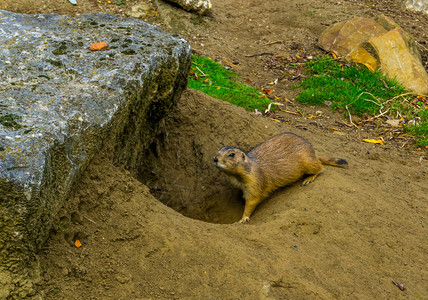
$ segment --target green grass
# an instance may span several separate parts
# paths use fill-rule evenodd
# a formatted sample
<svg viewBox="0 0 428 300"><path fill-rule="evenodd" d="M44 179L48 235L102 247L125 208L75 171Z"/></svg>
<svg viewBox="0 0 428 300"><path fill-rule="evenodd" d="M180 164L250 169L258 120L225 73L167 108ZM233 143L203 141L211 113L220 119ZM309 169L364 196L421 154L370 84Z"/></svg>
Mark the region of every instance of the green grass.
<svg viewBox="0 0 428 300"><path fill-rule="evenodd" d="M262 112L266 109L271 102L267 97L258 90L243 83L239 82L239 78L237 74L225 68L220 64L213 61L207 57L192 55L192 65L189 77L188 87L194 89L200 90L205 93L215 98L224 100L238 106L241 106L251 111L256 109Z"/></svg>
<svg viewBox="0 0 428 300"><path fill-rule="evenodd" d="M407 126L407 131L408 131L417 137L416 143L419 147L420 146L428 147L428 107L424 107L419 109L419 110L415 112L415 115L420 118L419 123L418 125L414 126Z"/></svg>
<svg viewBox="0 0 428 300"><path fill-rule="evenodd" d="M370 71L366 67L354 64L346 64L329 57L322 57L306 63L306 67L308 76L297 86L304 90L298 94L297 99L301 103L313 105L330 105L332 110L339 109L343 109L348 115L353 114L360 116L390 115L392 117L399 115L403 117L406 121L415 120L417 125L407 125L404 129L415 136L417 145L424 146L428 146L428 107L422 102L408 101L414 98L414 94L410 93L400 84L395 80L387 78L384 74L379 71Z"/></svg>
<svg viewBox="0 0 428 300"><path fill-rule="evenodd" d="M306 64L308 72L311 76L303 80L300 85L304 90L298 95L297 99L302 103L309 104L323 105L331 102L332 109L343 108L349 110L357 115L361 115L365 113L374 114L378 113L379 109L383 102L398 95L406 93L406 91L397 81L388 79L380 72L372 72L363 66L353 65L342 65L332 58L326 57L322 57Z"/></svg>

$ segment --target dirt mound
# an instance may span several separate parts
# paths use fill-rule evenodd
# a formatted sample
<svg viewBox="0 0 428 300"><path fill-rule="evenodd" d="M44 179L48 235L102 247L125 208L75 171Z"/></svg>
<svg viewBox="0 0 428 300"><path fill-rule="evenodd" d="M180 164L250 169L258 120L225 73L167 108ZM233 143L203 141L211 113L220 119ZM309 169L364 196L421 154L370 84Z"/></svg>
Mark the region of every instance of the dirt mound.
<svg viewBox="0 0 428 300"><path fill-rule="evenodd" d="M428 178L425 163L419 163L419 157L409 154L384 151L371 145L363 145L357 150L346 136L326 134L322 128L296 129L250 113L194 91L186 91L175 112L166 120L159 142L146 155L151 158L152 174L145 179L160 200L191 218L186 217L163 204L149 193L149 189L122 168L113 166L102 152L90 166L58 222L56 230L41 256L41 263L44 273L40 294L49 299L89 298L93 299L182 298L224 299L241 298L280 299L291 298L320 299L343 297L376 297L423 296L428 287L425 279L428 275L425 258L428 248L425 242L428 206L426 202L426 183ZM310 140L319 154L346 158L351 166L347 169L326 167L322 175L305 188L298 183L279 191L257 208L249 224L216 224L198 221L193 218L219 223L229 223L239 220L243 208L239 195L212 164L212 157L221 145L229 144L247 148L281 131L292 131ZM392 280L402 282L407 289L403 292L393 285ZM77 237L84 244L79 249L72 244Z"/></svg>
<svg viewBox="0 0 428 300"><path fill-rule="evenodd" d="M426 152L412 150L411 142L391 143L382 146L362 143L360 139L378 137L384 128L356 130L343 125L343 113L331 114L327 107L297 107L286 102L284 109L296 113L297 108L305 116L315 115L311 120L291 113L275 114L280 123L253 114L195 92L186 92L176 110L163 124L163 133L147 152L136 178L119 166L112 165L103 152L94 160L57 220L55 230L39 257L43 273L38 295L48 299L147 299L288 299L377 298L395 299L426 296L428 272L426 259L428 230L427 175ZM305 1L255 0L248 1L216 0L211 16L203 18L185 12L162 1L144 1L148 9L144 19L169 31L183 34L197 52L211 57L232 68L251 85L275 90L271 96L293 100L297 90L292 88L302 77L301 66L305 57L325 54L317 46L318 35L330 24L357 16L369 17L385 13L416 38L427 70L427 35L428 15L403 10L399 0L378 1L332 0ZM221 146L231 145L248 148L281 131L291 131L309 139L319 154L345 158L350 164L348 169L326 167L323 174L307 187L300 187L299 182L276 193L256 209L248 225L226 224L239 220L243 209L240 195L212 165L213 156ZM43 6L23 0L2 0L0 8L23 13L63 13L71 15L103 11L128 16L134 5L141 5L141 0L113 1L79 1L76 7L67 1L45 0ZM72 245L76 238L84 244L79 249ZM405 292L393 284L393 280L404 284ZM321 118L314 112L323 111Z"/></svg>

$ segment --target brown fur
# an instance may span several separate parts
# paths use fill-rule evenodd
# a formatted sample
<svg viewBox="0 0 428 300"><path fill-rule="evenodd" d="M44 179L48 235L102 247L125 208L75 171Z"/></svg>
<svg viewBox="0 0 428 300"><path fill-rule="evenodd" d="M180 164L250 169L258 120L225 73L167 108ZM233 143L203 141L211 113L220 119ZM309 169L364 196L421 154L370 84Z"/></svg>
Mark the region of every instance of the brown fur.
<svg viewBox="0 0 428 300"><path fill-rule="evenodd" d="M305 175L309 175L303 180L302 185L306 185L313 181L323 168L322 164L336 166L344 166L348 164L345 160L325 157L317 157L311 144L304 139L292 133L283 133L272 137L263 143L251 149L247 152L235 147L224 147L220 149L214 159L215 166L228 175L234 185L242 190L245 201L245 206L243 215L240 221L242 223L249 221L249 218L256 207L263 200L272 192L279 188L290 184L298 180Z"/></svg>

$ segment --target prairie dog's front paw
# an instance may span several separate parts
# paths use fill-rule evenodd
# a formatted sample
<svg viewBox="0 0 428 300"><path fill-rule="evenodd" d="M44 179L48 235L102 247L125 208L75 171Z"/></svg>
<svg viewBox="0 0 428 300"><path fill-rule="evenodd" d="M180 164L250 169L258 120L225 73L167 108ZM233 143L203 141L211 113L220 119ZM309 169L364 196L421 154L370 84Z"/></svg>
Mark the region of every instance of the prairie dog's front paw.
<svg viewBox="0 0 428 300"><path fill-rule="evenodd" d="M249 222L250 218L248 217L242 217L240 221L238 222L242 224L243 224L247 222Z"/></svg>

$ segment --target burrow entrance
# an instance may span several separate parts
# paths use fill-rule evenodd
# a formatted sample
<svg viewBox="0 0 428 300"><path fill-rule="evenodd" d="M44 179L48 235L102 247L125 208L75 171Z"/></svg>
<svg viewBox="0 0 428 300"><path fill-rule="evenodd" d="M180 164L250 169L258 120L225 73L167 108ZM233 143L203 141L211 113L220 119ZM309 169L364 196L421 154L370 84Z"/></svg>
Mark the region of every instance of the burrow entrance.
<svg viewBox="0 0 428 300"><path fill-rule="evenodd" d="M134 173L139 180L150 188L152 194L161 202L188 217L214 223L233 223L240 220L243 210L244 203L242 197L242 192L233 187L226 176L216 169L213 163L214 156L222 146L235 146L247 149L261 142L267 137L277 132L273 126L267 124L265 120L249 113L243 109L210 97L198 91L187 90L183 94L176 108L161 123L160 133L155 141L142 155L141 164Z"/></svg>
<svg viewBox="0 0 428 300"><path fill-rule="evenodd" d="M138 179L148 186L153 196L166 205L187 217L213 223L228 224L236 222L240 219L243 209L242 192L231 186L226 177L215 168L212 159L217 150L205 149L206 141L197 140L184 135L166 136L164 131L143 155L145 164L138 175Z"/></svg>

